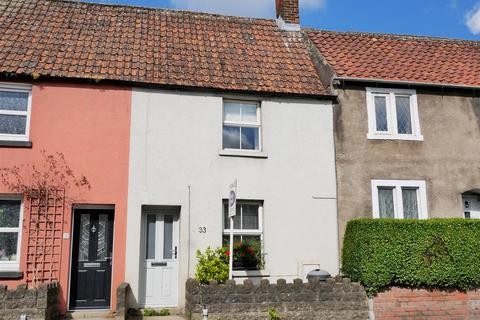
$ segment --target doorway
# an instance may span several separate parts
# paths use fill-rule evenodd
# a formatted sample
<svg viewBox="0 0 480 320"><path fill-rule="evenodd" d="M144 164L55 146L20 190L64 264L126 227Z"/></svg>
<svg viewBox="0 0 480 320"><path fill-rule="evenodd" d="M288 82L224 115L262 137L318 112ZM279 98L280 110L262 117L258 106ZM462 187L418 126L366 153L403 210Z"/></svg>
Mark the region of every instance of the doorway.
<svg viewBox="0 0 480 320"><path fill-rule="evenodd" d="M142 216L142 227L143 249L141 255L141 275L142 289L140 297L140 304L144 307L178 307L178 292L179 270L178 258L179 256L179 211L172 207L151 207L149 206L144 208Z"/></svg>
<svg viewBox="0 0 480 320"><path fill-rule="evenodd" d="M464 212L464 215L466 219L480 219L480 195L476 194L472 194L468 193L469 194L463 194L462 196L462 200Z"/></svg>
<svg viewBox="0 0 480 320"><path fill-rule="evenodd" d="M71 271L70 302L69 306L71 310L80 309L110 309L111 291L112 261L114 214L114 209L75 209L74 214L74 226L73 231Z"/></svg>

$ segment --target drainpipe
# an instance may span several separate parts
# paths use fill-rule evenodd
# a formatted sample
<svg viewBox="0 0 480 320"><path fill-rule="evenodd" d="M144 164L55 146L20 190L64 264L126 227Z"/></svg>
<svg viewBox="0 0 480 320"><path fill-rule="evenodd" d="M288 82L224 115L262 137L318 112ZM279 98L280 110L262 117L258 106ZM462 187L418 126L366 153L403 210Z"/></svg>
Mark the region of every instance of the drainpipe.
<svg viewBox="0 0 480 320"><path fill-rule="evenodd" d="M192 231L191 228L191 185L187 185L188 191L188 242L187 269L187 278L190 277L190 260L191 242L191 237L190 235Z"/></svg>

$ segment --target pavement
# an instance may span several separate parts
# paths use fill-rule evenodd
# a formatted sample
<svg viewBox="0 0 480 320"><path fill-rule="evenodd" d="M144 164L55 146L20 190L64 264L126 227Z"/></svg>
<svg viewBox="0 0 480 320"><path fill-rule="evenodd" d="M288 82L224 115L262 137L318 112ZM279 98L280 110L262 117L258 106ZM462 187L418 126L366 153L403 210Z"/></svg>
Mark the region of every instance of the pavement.
<svg viewBox="0 0 480 320"><path fill-rule="evenodd" d="M185 320L185 318L181 316L176 315L172 315L170 316L158 316L140 317L129 317L129 320Z"/></svg>

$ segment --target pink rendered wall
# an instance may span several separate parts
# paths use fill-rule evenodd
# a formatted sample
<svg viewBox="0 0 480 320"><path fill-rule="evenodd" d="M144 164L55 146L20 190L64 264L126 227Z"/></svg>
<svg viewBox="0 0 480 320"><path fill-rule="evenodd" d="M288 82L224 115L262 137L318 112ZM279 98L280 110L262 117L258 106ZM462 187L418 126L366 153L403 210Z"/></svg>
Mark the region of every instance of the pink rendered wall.
<svg viewBox="0 0 480 320"><path fill-rule="evenodd" d="M124 279L125 267L125 245L128 180L128 172L130 129L131 89L127 88L98 85L50 84L34 83L32 91L32 107L30 131L30 139L34 146L30 149L21 148L17 149L0 147L0 168L36 161L40 159L40 151L44 149L48 153L62 152L72 170L77 174L84 174L88 179L92 188L83 192L80 203L89 204L104 204L115 205L114 242L112 286L112 310L116 304L115 290ZM72 226L72 207L66 207L64 231L70 233L70 239L63 240L61 261L60 282L62 290L61 307L62 312L66 312L69 279ZM25 259L27 236L24 231L22 240L21 271L25 272L26 263ZM23 279L19 281L0 281L0 283L15 286L26 281ZM4 186L0 185L0 193L8 193Z"/></svg>

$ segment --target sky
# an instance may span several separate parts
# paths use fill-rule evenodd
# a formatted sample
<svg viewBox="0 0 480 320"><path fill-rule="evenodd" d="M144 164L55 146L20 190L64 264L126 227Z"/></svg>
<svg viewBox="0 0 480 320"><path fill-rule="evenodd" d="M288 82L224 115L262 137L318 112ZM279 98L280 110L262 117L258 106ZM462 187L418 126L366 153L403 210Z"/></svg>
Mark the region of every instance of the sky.
<svg viewBox="0 0 480 320"><path fill-rule="evenodd" d="M480 40L480 0L300 0L301 15L301 26L328 30L370 32L422 35L453 38ZM240 16L274 18L274 0L86 0L93 2L126 4L153 7L181 9Z"/></svg>

